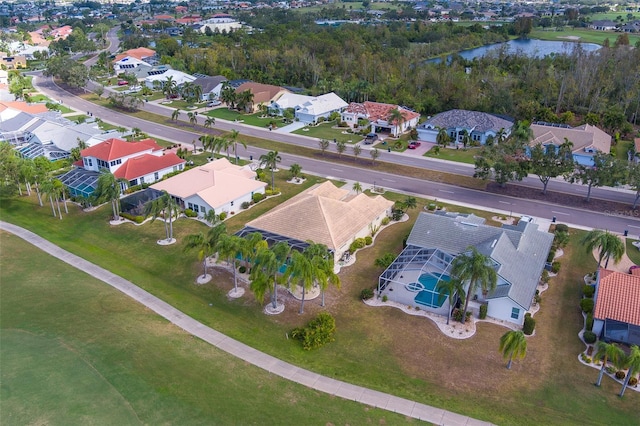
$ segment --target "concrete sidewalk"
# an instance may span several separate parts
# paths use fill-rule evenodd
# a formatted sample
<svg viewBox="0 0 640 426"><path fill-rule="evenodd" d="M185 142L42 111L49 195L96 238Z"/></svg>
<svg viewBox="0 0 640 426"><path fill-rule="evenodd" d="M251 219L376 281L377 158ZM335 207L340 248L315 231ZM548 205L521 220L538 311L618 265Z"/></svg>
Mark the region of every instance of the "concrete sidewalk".
<svg viewBox="0 0 640 426"><path fill-rule="evenodd" d="M215 330L197 321L128 281L55 245L33 233L23 228L0 220L0 228L15 235L68 264L106 283L142 304L189 333L234 356L281 377L319 391L393 412L435 424L456 426L469 425L489 425L489 423L409 400L326 377L301 368L254 349Z"/></svg>

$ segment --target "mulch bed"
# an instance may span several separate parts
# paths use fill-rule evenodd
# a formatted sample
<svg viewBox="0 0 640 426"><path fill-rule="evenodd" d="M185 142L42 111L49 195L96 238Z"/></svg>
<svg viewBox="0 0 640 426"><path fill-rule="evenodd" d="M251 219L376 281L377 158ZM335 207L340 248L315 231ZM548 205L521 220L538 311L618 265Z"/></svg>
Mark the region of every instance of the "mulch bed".
<svg viewBox="0 0 640 426"><path fill-rule="evenodd" d="M542 193L541 189L522 186L514 184L508 184L504 187L500 187L498 183L492 182L487 184L486 191L492 193L519 198L542 201L554 204L602 213L616 211L635 212L639 212L638 206L632 210L633 198L632 194L629 197L629 203L622 203L593 198L587 203L586 197L581 195L575 195L559 192L547 191L546 195Z"/></svg>

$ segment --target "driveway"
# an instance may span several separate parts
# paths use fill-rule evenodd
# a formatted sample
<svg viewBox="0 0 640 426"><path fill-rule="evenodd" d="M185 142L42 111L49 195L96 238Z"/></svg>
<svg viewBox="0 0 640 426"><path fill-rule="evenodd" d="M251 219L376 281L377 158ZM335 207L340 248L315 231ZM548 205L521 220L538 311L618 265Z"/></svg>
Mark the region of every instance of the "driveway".
<svg viewBox="0 0 640 426"><path fill-rule="evenodd" d="M275 133L291 133L294 131L304 128L307 124L302 122L297 121L290 124L286 126L274 130Z"/></svg>

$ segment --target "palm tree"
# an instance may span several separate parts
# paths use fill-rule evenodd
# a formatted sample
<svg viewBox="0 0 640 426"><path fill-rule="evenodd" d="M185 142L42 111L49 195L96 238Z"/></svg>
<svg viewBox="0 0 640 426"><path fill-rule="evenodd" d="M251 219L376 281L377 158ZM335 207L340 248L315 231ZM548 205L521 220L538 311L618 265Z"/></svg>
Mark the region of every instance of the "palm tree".
<svg viewBox="0 0 640 426"><path fill-rule="evenodd" d="M312 243L303 252L311 261L314 268L314 272L315 278L321 290L321 306L325 307L325 291L330 283L340 289L341 283L340 279L336 273L335 275L333 257L329 252L328 248L323 244Z"/></svg>
<svg viewBox="0 0 640 426"><path fill-rule="evenodd" d="M241 252L244 239L235 235L222 234L219 239L214 249L218 253L219 257L223 257L227 259L227 263L233 268L234 286L234 293L238 291L237 282L237 269L235 263L236 258Z"/></svg>
<svg viewBox="0 0 640 426"><path fill-rule="evenodd" d="M505 333L500 339L500 344L499 349L502 353L504 358L509 360L507 365L507 369L511 369L512 362L514 358L518 359L522 359L526 356L527 344L526 338L522 330L512 330Z"/></svg>
<svg viewBox="0 0 640 426"><path fill-rule="evenodd" d="M290 166L289 170L291 178L294 179L298 178L300 175L302 170L302 166L300 164L296 163L295 163Z"/></svg>
<svg viewBox="0 0 640 426"><path fill-rule="evenodd" d="M464 282L469 282L462 318L462 322L464 323L469 302L477 290L478 286L482 289L483 293L493 290L497 284L497 274L489 258L478 251L476 247L470 246L465 253L461 254L454 259L451 265L451 275L453 279L457 279Z"/></svg>
<svg viewBox="0 0 640 426"><path fill-rule="evenodd" d="M50 179L45 181L40 185L40 189L45 196L49 198L52 210L53 216L57 217L56 211L54 206L53 199L55 192L53 181L53 180Z"/></svg>
<svg viewBox="0 0 640 426"><path fill-rule="evenodd" d="M618 364L624 357L624 352L620 347L613 343L607 343L603 341L599 341L596 345L596 351L593 356L593 360L602 360L602 365L598 377L597 382L594 384L597 386L601 386L602 377L603 377L608 361L610 361L615 364Z"/></svg>
<svg viewBox="0 0 640 426"><path fill-rule="evenodd" d="M464 129L462 132L462 141L464 149L466 149L469 144L471 143L472 139L470 134L467 129Z"/></svg>
<svg viewBox="0 0 640 426"><path fill-rule="evenodd" d="M410 209L416 208L417 206L417 201L415 197L411 196L407 196L404 200L400 202L402 210L405 212Z"/></svg>
<svg viewBox="0 0 640 426"><path fill-rule="evenodd" d="M177 109L172 112L171 119L174 121L178 121L179 116L181 112L180 109Z"/></svg>
<svg viewBox="0 0 640 426"><path fill-rule="evenodd" d="M465 298L465 283L462 281L454 278L447 281L445 280L439 280L437 288L439 295L439 302L442 302L445 297L448 297L449 302L449 306L447 318L447 325L449 325L450 321L453 302L457 297L461 298Z"/></svg>
<svg viewBox="0 0 640 426"><path fill-rule="evenodd" d="M126 180L117 178L110 172L106 170L102 172L97 181L96 189L92 195L99 203L110 201L112 205L113 214L114 220L119 220L120 216L120 197L122 193L122 184L126 184Z"/></svg>
<svg viewBox="0 0 640 426"><path fill-rule="evenodd" d="M177 90L177 84L175 80L174 80L172 76L169 76L164 83L163 88L163 92L165 95L167 99L168 99L175 95Z"/></svg>
<svg viewBox="0 0 640 426"><path fill-rule="evenodd" d="M252 111L253 107L253 103L254 95L252 91L247 89L239 94L237 102L238 109L241 109L248 113Z"/></svg>
<svg viewBox="0 0 640 426"><path fill-rule="evenodd" d="M252 270L252 289L261 303L264 297L266 290L269 290L271 294L271 301L273 310L277 308L277 298L278 276L283 265L285 265L292 248L286 242L279 242L270 248L263 248L259 250L256 256L256 266Z"/></svg>
<svg viewBox="0 0 640 426"><path fill-rule="evenodd" d="M66 200L67 187L58 179L53 179L53 184L56 198L57 207L60 214L60 206L59 203L60 198L62 198L65 211L66 214L68 214L67 199ZM59 218L62 219L61 213Z"/></svg>
<svg viewBox="0 0 640 426"><path fill-rule="evenodd" d="M52 163L49 160L42 156L40 156L33 160L35 171L34 177L33 177L36 189L36 193L41 207L43 206L41 195L41 190L40 186L47 180L52 167Z"/></svg>
<svg viewBox="0 0 640 426"><path fill-rule="evenodd" d="M234 88L230 86L228 82L224 82L221 90L220 97L221 101L226 103L229 109L234 109L237 99L237 95Z"/></svg>
<svg viewBox="0 0 640 426"><path fill-rule="evenodd" d="M214 117L208 116L204 122L204 127L206 128L210 128L214 125L216 121Z"/></svg>
<svg viewBox="0 0 640 426"><path fill-rule="evenodd" d="M174 214L177 210L177 205L174 199L165 191L163 191L163 195L145 205L144 216L147 217L152 216L152 222L156 220L158 217L163 216L165 229L166 239L168 242L173 240L173 226L172 228ZM168 217L168 223L166 222Z"/></svg>
<svg viewBox="0 0 640 426"><path fill-rule="evenodd" d="M622 240L617 236L606 230L601 230L595 229L590 231L582 238L581 243L585 246L585 250L589 253L596 249L599 251L598 264L598 268L600 268L602 260L605 259L605 269L608 265L609 259L612 258L616 264L621 260L625 252L625 246Z"/></svg>
<svg viewBox="0 0 640 426"><path fill-rule="evenodd" d="M271 151L266 154L261 155L259 159L259 166L265 168L269 168L271 172L271 188L273 192L275 190L274 181L274 172L277 167L277 163L281 162L281 158L278 153L278 151Z"/></svg>
<svg viewBox="0 0 640 426"><path fill-rule="evenodd" d="M238 161L237 148L239 142L246 150L247 146L244 141L240 141L237 139L239 135L239 131L234 129L232 129L230 133L230 140L234 147L234 151L235 163L238 164Z"/></svg>
<svg viewBox="0 0 640 426"><path fill-rule="evenodd" d="M228 139L223 137L214 137L214 143L217 153L219 153L224 150L226 153L227 159L230 159L230 154L229 150L232 144L231 140Z"/></svg>
<svg viewBox="0 0 640 426"><path fill-rule="evenodd" d="M362 149L360 145L359 144L355 144L352 148L354 157L354 162L357 162L357 158L361 153Z"/></svg>
<svg viewBox="0 0 640 426"><path fill-rule="evenodd" d="M218 222L219 218L217 214L215 213L215 209L211 208L205 213L204 218L212 227L214 225Z"/></svg>
<svg viewBox="0 0 640 426"><path fill-rule="evenodd" d="M357 193L355 194L360 194L363 190L362 186L360 182L355 182L352 187L353 191Z"/></svg>
<svg viewBox="0 0 640 426"><path fill-rule="evenodd" d="M445 128L439 128L439 129L438 133L436 137L436 141L437 145L445 147L450 143L450 138Z"/></svg>
<svg viewBox="0 0 640 426"><path fill-rule="evenodd" d="M185 241L184 251L186 252L195 249L197 250L198 260L203 263L203 271L202 278L206 280L207 274L207 258L212 247L210 241L203 232L200 232L196 234L191 234L186 236Z"/></svg>
<svg viewBox="0 0 640 426"><path fill-rule="evenodd" d="M315 275L316 269L310 258L302 252L297 251L293 251L291 257L290 263L285 274L288 282L293 278L294 283L300 286L302 290L302 298L299 312L301 315L304 311L304 304L306 291L311 288L315 280Z"/></svg>
<svg viewBox="0 0 640 426"><path fill-rule="evenodd" d="M397 107L389 112L389 115L387 120L389 123L394 125L393 130L393 136L396 137L401 133L401 128L402 124L406 121L404 116L398 107Z"/></svg>
<svg viewBox="0 0 640 426"><path fill-rule="evenodd" d="M23 158L19 164L19 178L23 180L25 184L26 191L29 196L31 195L31 183L34 178L36 173L35 166L33 160L27 158Z"/></svg>
<svg viewBox="0 0 640 426"><path fill-rule="evenodd" d="M345 152L346 148L346 143L343 141L337 141L336 143L336 147L337 153L339 154L339 158Z"/></svg>
<svg viewBox="0 0 640 426"><path fill-rule="evenodd" d="M192 125L196 125L197 123L197 113L189 112L187 113L189 120L190 124Z"/></svg>
<svg viewBox="0 0 640 426"><path fill-rule="evenodd" d="M264 248L268 248L268 243L264 239L262 234L258 232L254 232L244 236L240 249L243 262L245 263L245 267L247 270L251 269L250 264L255 262L257 252Z"/></svg>
<svg viewBox="0 0 640 426"><path fill-rule="evenodd" d="M636 345L632 345L630 349L630 354L626 357L624 361L624 365L628 368L628 371L621 390L619 396L623 397L626 389L631 378L633 376L640 370L640 348Z"/></svg>

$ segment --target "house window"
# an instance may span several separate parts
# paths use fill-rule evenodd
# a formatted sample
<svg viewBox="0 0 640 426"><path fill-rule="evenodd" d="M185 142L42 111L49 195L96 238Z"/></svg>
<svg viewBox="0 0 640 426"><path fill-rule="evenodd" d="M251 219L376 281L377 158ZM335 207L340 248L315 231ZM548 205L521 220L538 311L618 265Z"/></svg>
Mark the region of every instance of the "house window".
<svg viewBox="0 0 640 426"><path fill-rule="evenodd" d="M205 206L200 206L200 211L204 214L206 214L206 210Z"/></svg>
<svg viewBox="0 0 640 426"><path fill-rule="evenodd" d="M519 308L514 308L516 307L512 308L511 317L513 319L517 319L519 318L520 310Z"/></svg>
<svg viewBox="0 0 640 426"><path fill-rule="evenodd" d="M140 178L140 183L142 184L146 183L145 182L144 176Z"/></svg>
<svg viewBox="0 0 640 426"><path fill-rule="evenodd" d="M159 172L154 172L154 180L156 180L156 182L159 178Z"/></svg>
<svg viewBox="0 0 640 426"><path fill-rule="evenodd" d="M199 212L199 205L193 205L193 211L197 213Z"/></svg>
<svg viewBox="0 0 640 426"><path fill-rule="evenodd" d="M188 203L188 209L194 210L193 209L193 205L192 203Z"/></svg>
<svg viewBox="0 0 640 426"><path fill-rule="evenodd" d="M231 201L230 204L230 206L234 206L234 201Z"/></svg>

